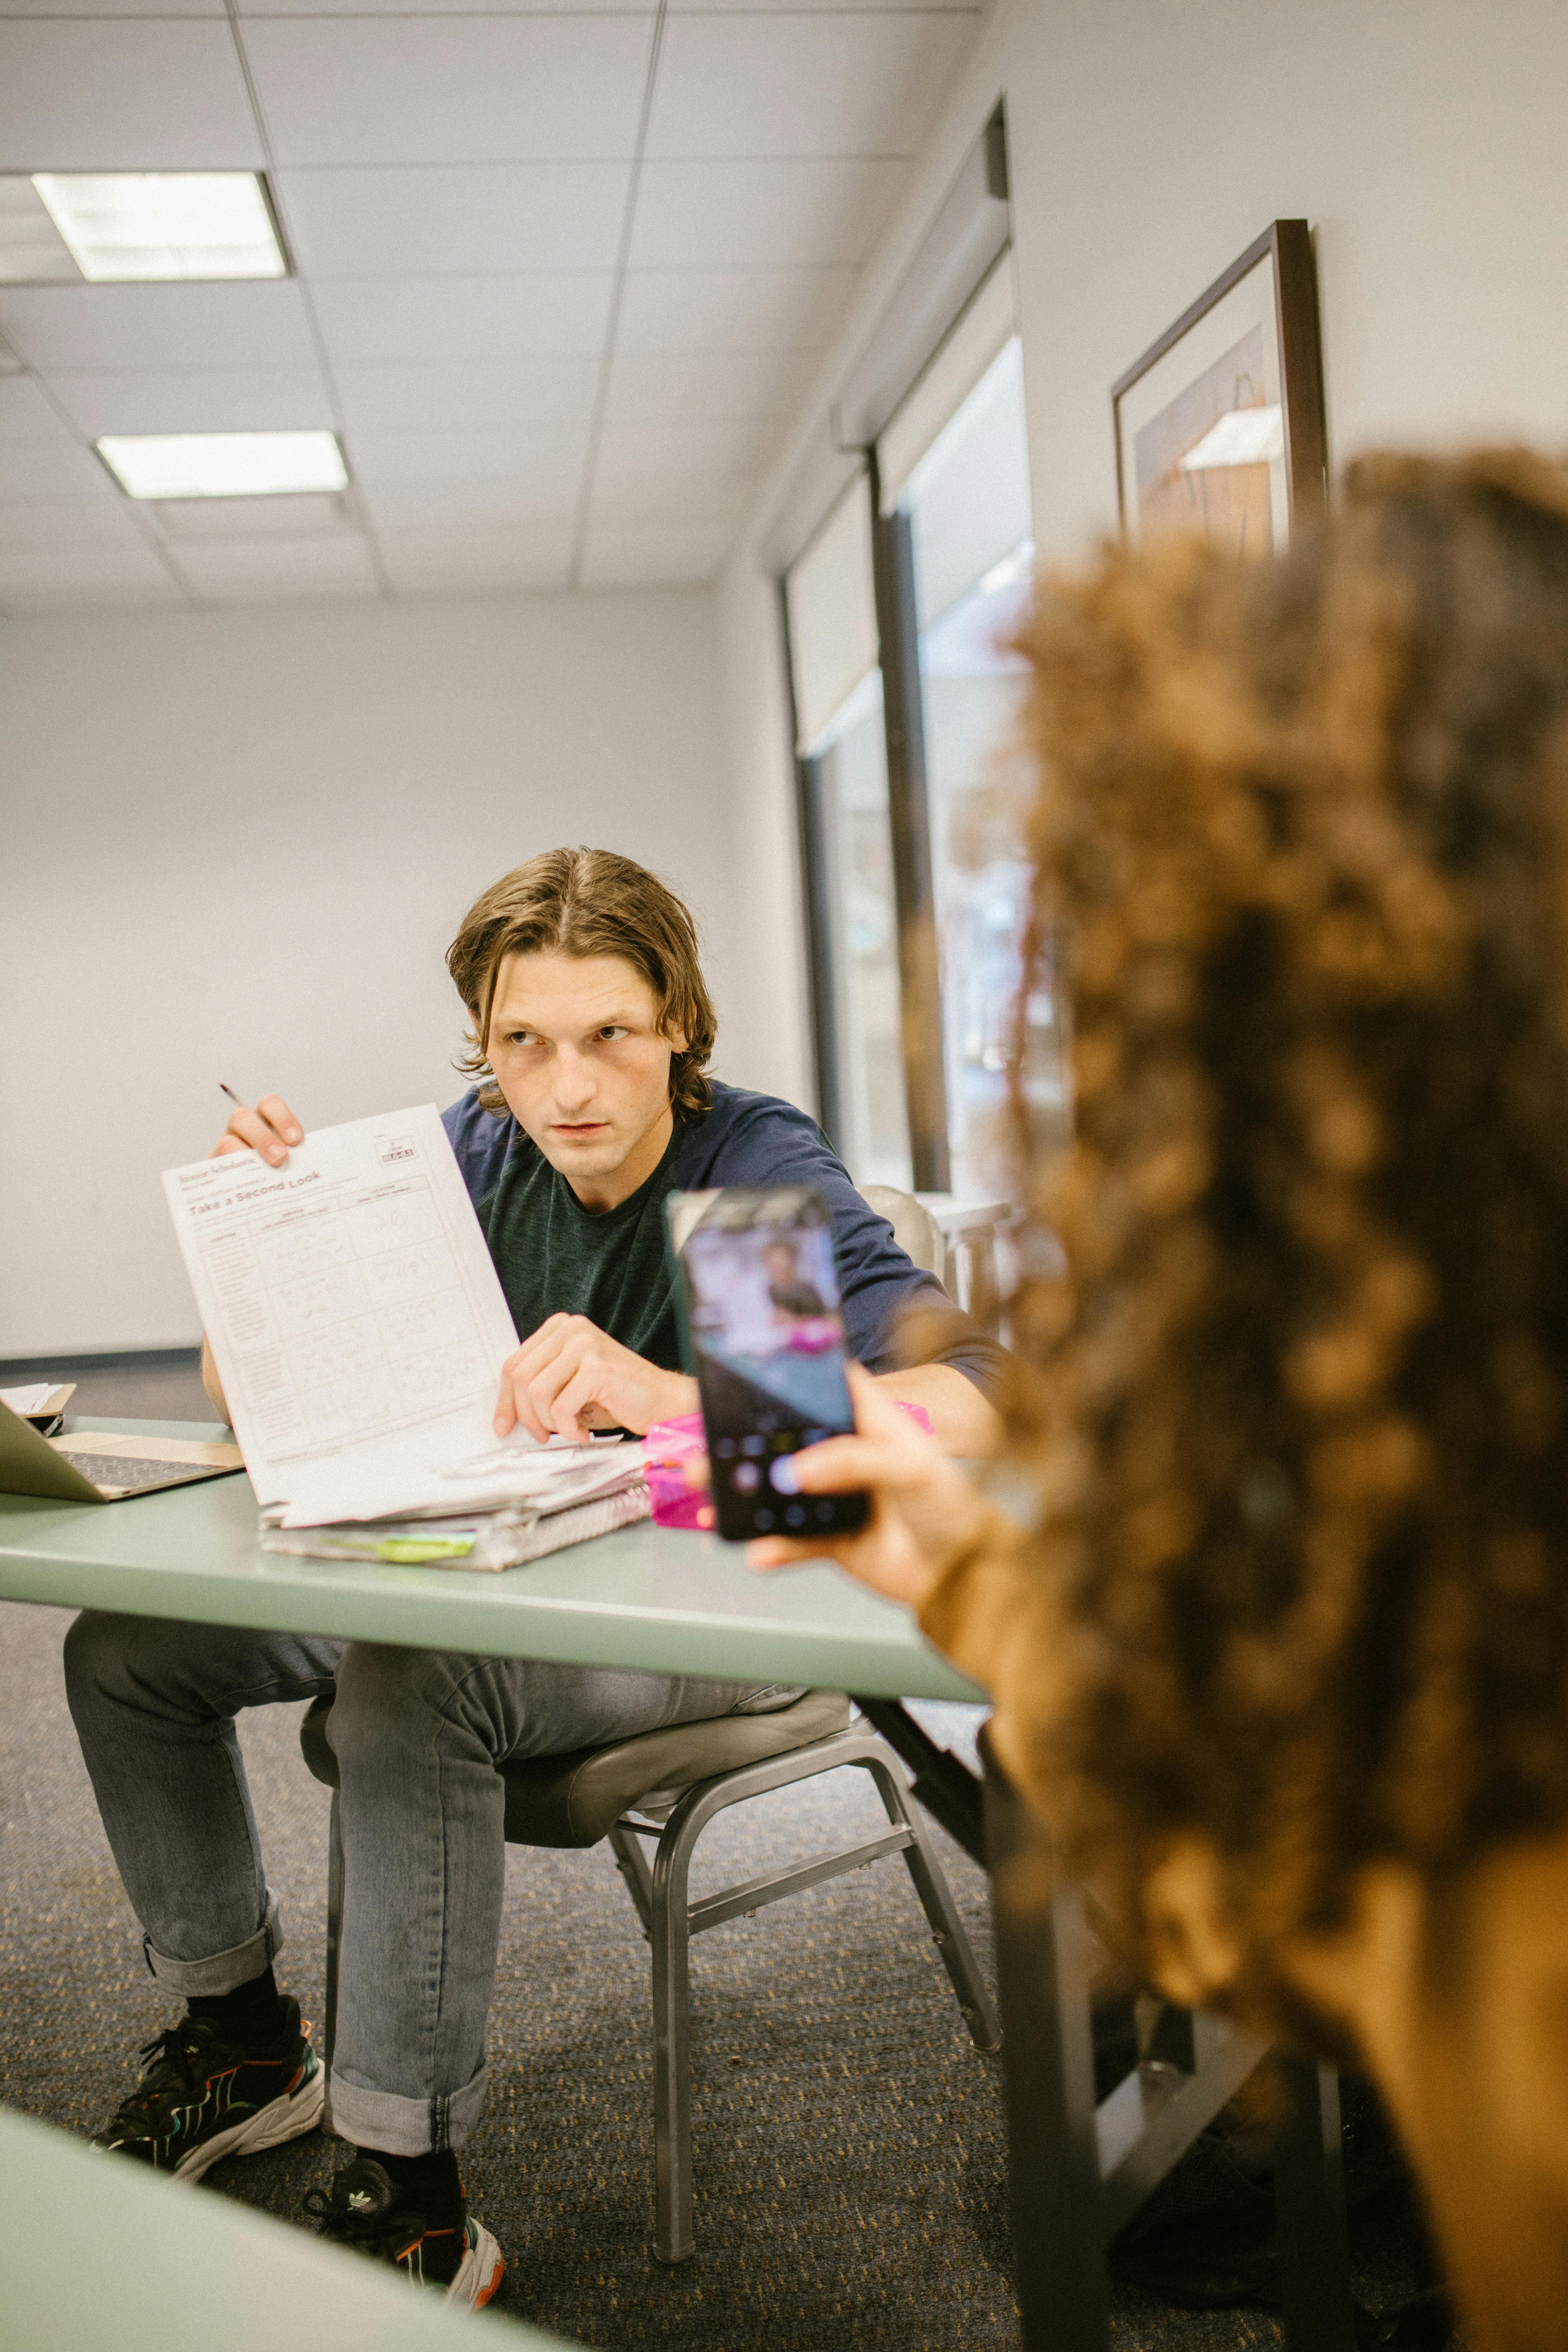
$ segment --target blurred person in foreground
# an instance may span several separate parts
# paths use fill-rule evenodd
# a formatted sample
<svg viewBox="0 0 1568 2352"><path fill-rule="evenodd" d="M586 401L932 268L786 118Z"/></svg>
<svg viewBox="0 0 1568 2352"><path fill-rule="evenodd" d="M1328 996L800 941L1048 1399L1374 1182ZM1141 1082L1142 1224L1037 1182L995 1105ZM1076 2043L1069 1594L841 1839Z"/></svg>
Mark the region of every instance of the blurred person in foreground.
<svg viewBox="0 0 1568 2352"><path fill-rule="evenodd" d="M1034 1528L1014 1527L862 1381L858 1434L800 1457L803 1488L874 1487L869 1528L834 1546L846 1569L916 1609L929 1634L994 1694L997 1754L1164 1991L1367 2067L1385 2095L1422 2179L1477 2352L1557 2352L1568 2326L1568 476L1521 451L1442 462L1381 457L1352 467L1336 520L1262 566L1191 542L1104 554L1087 577L1044 586L1023 644L1034 664L1036 940L1061 927L1075 1022L1076 1142L1048 1162L1021 1145L1028 1217L1064 1245L1067 1272L1029 1276L1016 1301L1011 1453L1033 1483ZM800 1547L756 1545L758 1566L782 1566Z"/></svg>

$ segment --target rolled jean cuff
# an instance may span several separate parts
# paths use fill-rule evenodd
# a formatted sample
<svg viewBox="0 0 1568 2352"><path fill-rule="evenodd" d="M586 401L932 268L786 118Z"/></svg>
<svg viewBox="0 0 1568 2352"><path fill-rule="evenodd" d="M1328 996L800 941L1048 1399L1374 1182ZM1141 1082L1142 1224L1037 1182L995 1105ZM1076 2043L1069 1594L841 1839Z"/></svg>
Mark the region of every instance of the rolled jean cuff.
<svg viewBox="0 0 1568 2352"><path fill-rule="evenodd" d="M372 2088L350 2079L334 2067L331 2074L328 2095L331 2126L337 2136L355 2146L401 2157L417 2157L437 2148L461 2148L480 2110L488 2089L488 2063L484 2063L468 2085L453 2094L417 2099Z"/></svg>
<svg viewBox="0 0 1568 2352"><path fill-rule="evenodd" d="M185 1996L220 1996L260 1976L284 1945L278 1902L268 1889L264 1922L252 1936L235 1947L197 1960L182 1960L159 1953L148 1935L143 1935L143 1948L150 1972L159 1982Z"/></svg>

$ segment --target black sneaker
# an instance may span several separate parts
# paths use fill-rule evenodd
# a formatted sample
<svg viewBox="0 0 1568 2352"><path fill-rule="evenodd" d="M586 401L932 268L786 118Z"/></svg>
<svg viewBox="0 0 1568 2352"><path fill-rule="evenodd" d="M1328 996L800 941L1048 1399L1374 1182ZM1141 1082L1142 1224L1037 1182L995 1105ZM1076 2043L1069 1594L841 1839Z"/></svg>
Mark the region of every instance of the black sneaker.
<svg viewBox="0 0 1568 2352"><path fill-rule="evenodd" d="M455 2216L432 2221L412 2199L405 2199L381 2163L363 2155L334 2175L330 2196L312 2189L304 2199L304 2211L318 2223L321 2238L343 2243L374 2259L397 2267L410 2282L440 2289L447 2299L470 2307L488 2304L499 2287L506 2266L495 2238L459 2206Z"/></svg>
<svg viewBox="0 0 1568 2352"><path fill-rule="evenodd" d="M284 2027L274 2043L258 2048L230 2040L210 2020L186 2017L143 2046L141 2055L153 2063L92 2144L193 2182L226 2155L259 2152L311 2131L321 2118L326 2080L295 2000L289 1998Z"/></svg>

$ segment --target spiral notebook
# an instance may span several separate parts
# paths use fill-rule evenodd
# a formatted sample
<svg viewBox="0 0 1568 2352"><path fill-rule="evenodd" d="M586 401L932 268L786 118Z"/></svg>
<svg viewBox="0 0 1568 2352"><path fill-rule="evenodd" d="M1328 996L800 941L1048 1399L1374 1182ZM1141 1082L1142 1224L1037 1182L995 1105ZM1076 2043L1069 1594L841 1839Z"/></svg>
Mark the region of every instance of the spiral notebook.
<svg viewBox="0 0 1568 2352"><path fill-rule="evenodd" d="M461 1521L422 1519L371 1524L354 1522L298 1529L262 1526L258 1540L264 1549L308 1558L409 1566L435 1565L491 1572L527 1564L557 1551L610 1533L650 1516L651 1505L647 1481L639 1473L612 1493L581 1504L549 1512L506 1509Z"/></svg>

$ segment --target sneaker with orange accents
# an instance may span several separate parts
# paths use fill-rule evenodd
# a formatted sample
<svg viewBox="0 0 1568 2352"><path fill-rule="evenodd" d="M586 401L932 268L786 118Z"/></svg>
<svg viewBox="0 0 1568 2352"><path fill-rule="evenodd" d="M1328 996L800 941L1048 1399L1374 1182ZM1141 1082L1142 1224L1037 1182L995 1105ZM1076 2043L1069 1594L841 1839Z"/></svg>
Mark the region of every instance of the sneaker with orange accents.
<svg viewBox="0 0 1568 2352"><path fill-rule="evenodd" d="M371 2258L395 2266L412 2283L437 2288L450 2301L471 2307L488 2304L500 2285L506 2266L495 2238L468 2214L461 2199L453 2210L434 2216L399 2189L382 2164L363 2154L334 2175L330 2194L312 2189L304 2199L304 2210L317 2223L321 2238L341 2242Z"/></svg>
<svg viewBox="0 0 1568 2352"><path fill-rule="evenodd" d="M94 2146L194 2182L224 2156L260 2152L313 2130L321 2120L325 2077L295 2000L289 1998L283 2027L274 2042L261 2046L233 2041L208 2019L187 2016L144 2045L141 2055L149 2062L139 2083L92 2142Z"/></svg>

